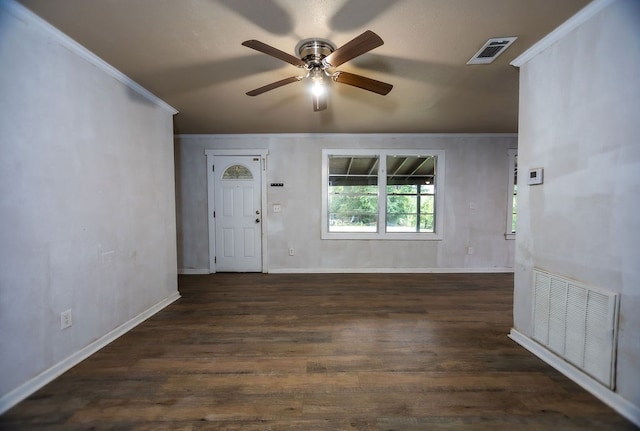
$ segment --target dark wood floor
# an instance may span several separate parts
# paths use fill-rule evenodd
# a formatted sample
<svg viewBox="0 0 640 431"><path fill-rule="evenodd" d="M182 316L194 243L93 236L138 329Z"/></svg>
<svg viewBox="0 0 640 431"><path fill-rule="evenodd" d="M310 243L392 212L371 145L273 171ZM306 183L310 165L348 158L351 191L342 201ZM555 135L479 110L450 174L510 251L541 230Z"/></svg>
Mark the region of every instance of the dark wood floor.
<svg viewBox="0 0 640 431"><path fill-rule="evenodd" d="M60 377L0 417L0 430L241 430L251 431L346 430L637 430L608 407L507 338L512 321L512 274L416 274L302 275L218 274L207 276L180 276L181 299Z"/></svg>

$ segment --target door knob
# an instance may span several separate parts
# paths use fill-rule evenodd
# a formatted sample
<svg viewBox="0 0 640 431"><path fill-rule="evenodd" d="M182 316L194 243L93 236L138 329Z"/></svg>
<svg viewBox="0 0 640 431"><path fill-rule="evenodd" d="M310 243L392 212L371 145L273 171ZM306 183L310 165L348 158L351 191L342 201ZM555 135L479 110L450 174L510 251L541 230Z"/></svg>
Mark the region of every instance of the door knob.
<svg viewBox="0 0 640 431"><path fill-rule="evenodd" d="M260 219L258 218L256 218L255 223L260 223Z"/></svg>

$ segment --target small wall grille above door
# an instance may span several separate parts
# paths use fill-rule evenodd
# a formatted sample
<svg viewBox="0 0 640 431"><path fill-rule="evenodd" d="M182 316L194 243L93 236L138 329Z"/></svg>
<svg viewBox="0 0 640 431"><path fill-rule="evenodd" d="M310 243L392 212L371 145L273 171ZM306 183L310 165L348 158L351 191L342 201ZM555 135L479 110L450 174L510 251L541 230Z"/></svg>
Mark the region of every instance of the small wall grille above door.
<svg viewBox="0 0 640 431"><path fill-rule="evenodd" d="M489 39L471 59L466 64L487 64L491 63L515 41L518 37L506 37L502 38L495 38Z"/></svg>
<svg viewBox="0 0 640 431"><path fill-rule="evenodd" d="M611 389L615 387L615 366L619 295L613 292L594 288L560 276L534 269L533 274L534 302L533 316L534 320L534 331L533 336L535 340Z"/></svg>

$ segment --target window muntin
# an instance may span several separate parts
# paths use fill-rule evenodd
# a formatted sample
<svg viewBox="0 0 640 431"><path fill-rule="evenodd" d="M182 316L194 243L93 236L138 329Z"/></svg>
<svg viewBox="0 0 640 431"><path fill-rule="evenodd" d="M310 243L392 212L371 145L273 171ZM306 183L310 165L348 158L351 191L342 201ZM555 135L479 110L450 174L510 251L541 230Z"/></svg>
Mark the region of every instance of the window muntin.
<svg viewBox="0 0 640 431"><path fill-rule="evenodd" d="M444 150L323 150L322 239L442 239L442 218L437 215L442 209L442 199L444 184Z"/></svg>

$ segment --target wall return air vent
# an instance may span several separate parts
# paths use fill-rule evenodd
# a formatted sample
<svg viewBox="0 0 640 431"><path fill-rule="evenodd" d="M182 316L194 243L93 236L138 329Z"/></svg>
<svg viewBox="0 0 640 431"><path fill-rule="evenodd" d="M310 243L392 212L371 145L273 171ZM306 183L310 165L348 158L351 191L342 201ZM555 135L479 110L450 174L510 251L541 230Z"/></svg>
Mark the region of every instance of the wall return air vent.
<svg viewBox="0 0 640 431"><path fill-rule="evenodd" d="M482 47L466 64L487 64L491 63L515 41L518 37L506 37L502 38L493 38L488 40Z"/></svg>
<svg viewBox="0 0 640 431"><path fill-rule="evenodd" d="M534 303L533 316L534 324L533 339L611 389L615 388L615 369L617 345L617 331L619 303L619 294L599 288L594 287L534 268L533 273Z"/></svg>

